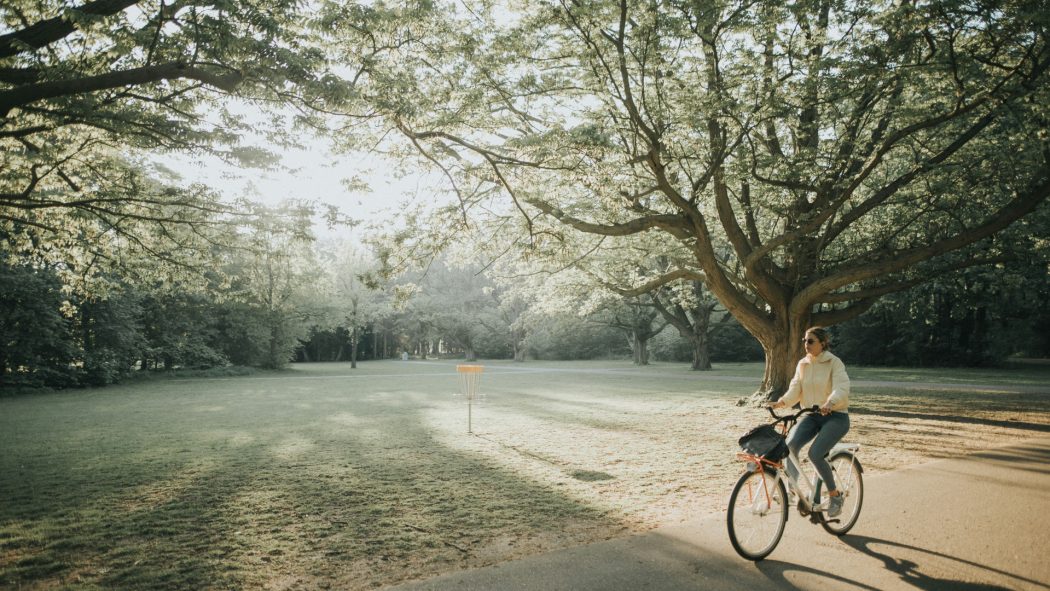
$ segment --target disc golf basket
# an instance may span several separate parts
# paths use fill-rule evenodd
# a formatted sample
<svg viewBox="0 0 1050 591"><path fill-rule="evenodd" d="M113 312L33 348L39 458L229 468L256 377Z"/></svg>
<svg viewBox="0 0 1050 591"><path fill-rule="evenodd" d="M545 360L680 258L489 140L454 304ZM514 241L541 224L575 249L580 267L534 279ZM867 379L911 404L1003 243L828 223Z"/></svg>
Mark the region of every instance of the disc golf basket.
<svg viewBox="0 0 1050 591"><path fill-rule="evenodd" d="M462 395L468 407L468 433L472 433L472 406L484 400L484 396L480 391L480 380L484 369L482 365L461 364L456 367L461 380L461 389Z"/></svg>

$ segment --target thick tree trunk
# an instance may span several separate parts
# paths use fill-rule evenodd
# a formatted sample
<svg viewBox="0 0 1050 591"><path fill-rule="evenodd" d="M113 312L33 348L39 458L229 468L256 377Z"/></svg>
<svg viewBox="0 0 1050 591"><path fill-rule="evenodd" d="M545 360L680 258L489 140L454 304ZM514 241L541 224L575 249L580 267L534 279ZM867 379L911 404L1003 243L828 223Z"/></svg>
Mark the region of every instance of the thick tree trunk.
<svg viewBox="0 0 1050 591"><path fill-rule="evenodd" d="M475 352L473 346L469 344L465 346L465 360L468 362L473 362L477 361L476 353Z"/></svg>
<svg viewBox="0 0 1050 591"><path fill-rule="evenodd" d="M648 339L643 338L637 333L632 333L632 343L633 363L636 365L649 365Z"/></svg>
<svg viewBox="0 0 1050 591"><path fill-rule="evenodd" d="M770 344L762 343L765 359L765 367L761 386L759 391L754 394L764 401L777 399L786 391L793 373L793 367L790 360L794 357L785 342L775 342Z"/></svg>
<svg viewBox="0 0 1050 591"><path fill-rule="evenodd" d="M271 332L268 345L269 359L269 368L274 369L279 368L281 365L278 360L280 335L279 328L275 326L271 326Z"/></svg>
<svg viewBox="0 0 1050 591"><path fill-rule="evenodd" d="M355 327L351 333L351 368L354 369L357 367L358 343L357 329Z"/></svg>
<svg viewBox="0 0 1050 591"><path fill-rule="evenodd" d="M762 383L759 390L752 396L751 402L775 401L785 393L793 376L797 362L806 354L802 342L806 328L810 327L811 315L795 315L779 329L755 334L763 349L765 356L765 367Z"/></svg>
<svg viewBox="0 0 1050 591"><path fill-rule="evenodd" d="M710 358L710 353L706 331L695 335L695 338L691 339L693 348L693 357L691 369L695 371L704 371L712 369Z"/></svg>
<svg viewBox="0 0 1050 591"><path fill-rule="evenodd" d="M511 332L513 356L515 362L524 362L526 354L525 339L525 331L522 329L516 329Z"/></svg>

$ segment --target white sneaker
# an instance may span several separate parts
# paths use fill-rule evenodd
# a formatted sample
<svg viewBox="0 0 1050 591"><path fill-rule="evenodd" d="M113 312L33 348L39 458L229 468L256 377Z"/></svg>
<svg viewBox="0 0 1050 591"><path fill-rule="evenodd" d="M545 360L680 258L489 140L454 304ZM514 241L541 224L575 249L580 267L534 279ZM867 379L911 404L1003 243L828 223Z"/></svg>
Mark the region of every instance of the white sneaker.
<svg viewBox="0 0 1050 591"><path fill-rule="evenodd" d="M839 495L830 497L827 512L827 516L834 518L841 514L844 500L844 495L840 493Z"/></svg>

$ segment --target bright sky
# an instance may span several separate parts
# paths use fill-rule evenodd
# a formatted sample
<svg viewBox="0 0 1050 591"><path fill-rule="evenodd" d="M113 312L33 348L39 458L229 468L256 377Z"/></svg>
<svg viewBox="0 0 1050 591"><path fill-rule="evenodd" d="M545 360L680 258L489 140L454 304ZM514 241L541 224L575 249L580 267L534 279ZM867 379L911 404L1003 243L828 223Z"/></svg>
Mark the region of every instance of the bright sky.
<svg viewBox="0 0 1050 591"><path fill-rule="evenodd" d="M380 223L387 227L397 224L408 203L433 203L442 192L441 180L436 175L420 173L408 174L399 179L393 164L376 155L366 154L336 154L331 150L327 139L297 133L298 142L309 147L302 150L271 146L263 133L244 135L241 147L256 147L277 153L280 160L279 166L271 169L242 168L210 155L165 157L163 161L183 177L184 183L201 182L220 192L225 200L244 197L268 206L276 206L287 200L313 201L337 207L342 216L369 224ZM242 115L247 122L256 122L259 127L272 124L273 119L259 111L254 105L232 101L226 104L229 109ZM314 230L318 237L345 236L352 232L345 225L331 230L322 220L317 220ZM219 125L218 115L214 115L213 124Z"/></svg>
<svg viewBox="0 0 1050 591"><path fill-rule="evenodd" d="M273 207L286 200L307 200L337 207L343 216L369 223L396 224L408 201L433 200L440 189L433 178L420 174L400 178L386 171L391 165L372 155L334 155L321 140L310 150L285 150L281 152L281 168L268 170L241 168L210 156L180 158L177 170L186 182L201 182L217 190L227 199L244 197ZM345 235L351 231L345 227L330 229L318 220L314 230L319 237ZM368 189L349 189L346 181L356 177L364 181Z"/></svg>

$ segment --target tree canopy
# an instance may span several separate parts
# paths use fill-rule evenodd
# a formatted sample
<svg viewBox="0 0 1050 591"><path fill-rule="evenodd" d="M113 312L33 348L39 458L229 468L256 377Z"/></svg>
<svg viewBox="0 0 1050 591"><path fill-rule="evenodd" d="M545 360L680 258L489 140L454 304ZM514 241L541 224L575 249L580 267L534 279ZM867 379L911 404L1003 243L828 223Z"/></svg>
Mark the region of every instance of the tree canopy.
<svg viewBox="0 0 1050 591"><path fill-rule="evenodd" d="M265 162L267 154L238 145L251 125L219 99L235 96L264 101L278 101L297 80L305 81L318 54L301 48L300 3L289 0L250 0L245 2L128 0L94 0L75 4L59 1L15 0L0 4L0 235L6 250L58 264L69 282L118 266L142 272L191 264L214 244L229 242L229 224L247 219L244 206L229 204L215 191L203 186L181 187L165 181L142 154L208 150L230 160Z"/></svg>
<svg viewBox="0 0 1050 591"><path fill-rule="evenodd" d="M767 361L763 392L773 396L785 387L801 348L798 337L807 326L852 320L886 296L963 269L1010 262L1032 246L1045 257L1045 221L1050 188L1049 8L1045 0L931 1L798 0L793 2L548 0L473 3L415 0L370 3L188 0L14 0L0 5L0 248L12 275L41 268L58 276L67 292L98 277L133 276L161 289L188 265L216 273L239 269L239 282L210 277L207 283L249 294L272 314L267 324L270 365L280 365L294 345L297 285L316 268L293 253L303 247L303 225L280 223L251 204L233 204L211 187L175 185L155 158L170 151L208 151L227 159L266 165L275 155L244 146L249 132L269 136L276 146L295 141L276 111L267 122L247 121L228 98L290 108L295 123L331 131L346 149L372 148L443 175L452 200L433 232L419 234L411 222L398 229L381 257L398 248L415 256L444 248L465 227L485 229L490 258L501 253L587 269L618 293L634 297L702 286L762 344ZM87 309L95 318L135 316L130 305ZM525 326L517 303L496 314L500 325ZM458 337L467 350L475 336Z"/></svg>
<svg viewBox="0 0 1050 591"><path fill-rule="evenodd" d="M424 161L445 173L463 212L522 216L534 243L563 239L567 231L616 237L655 232L671 237L690 256L681 267L643 281L652 285L685 277L698 278L763 346L768 360L763 389L772 396L783 390L801 350L798 337L807 326L836 324L860 315L882 297L951 271L1008 259L1015 254L996 234L1043 205L1050 191L1048 6L1042 0L978 3L948 0L921 3L802 0L795 2L531 1L466 12L446 5L427 26L416 25L380 38L342 29L331 34L344 49L368 43L398 48L373 60L355 81L390 129L399 130Z"/></svg>

